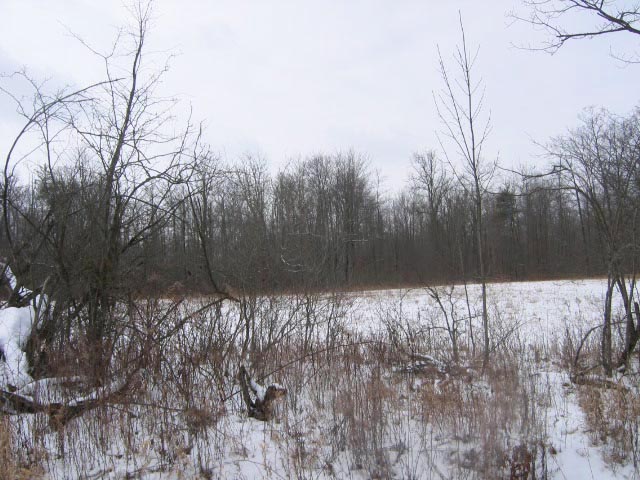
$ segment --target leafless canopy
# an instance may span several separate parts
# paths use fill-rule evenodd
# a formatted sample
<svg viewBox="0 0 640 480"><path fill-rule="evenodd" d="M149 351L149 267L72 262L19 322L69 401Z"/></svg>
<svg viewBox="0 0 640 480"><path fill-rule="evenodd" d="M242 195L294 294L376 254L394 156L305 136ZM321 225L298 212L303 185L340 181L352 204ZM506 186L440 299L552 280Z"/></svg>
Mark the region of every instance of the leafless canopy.
<svg viewBox="0 0 640 480"><path fill-rule="evenodd" d="M528 22L547 31L551 34L550 38L542 45L541 49L553 53L568 41L576 39L592 38L612 33L623 32L640 35L640 2L624 0L522 0L528 10L528 14L523 15L513 14L515 18ZM627 62L638 61L640 53L636 52L631 56L625 56L620 58Z"/></svg>

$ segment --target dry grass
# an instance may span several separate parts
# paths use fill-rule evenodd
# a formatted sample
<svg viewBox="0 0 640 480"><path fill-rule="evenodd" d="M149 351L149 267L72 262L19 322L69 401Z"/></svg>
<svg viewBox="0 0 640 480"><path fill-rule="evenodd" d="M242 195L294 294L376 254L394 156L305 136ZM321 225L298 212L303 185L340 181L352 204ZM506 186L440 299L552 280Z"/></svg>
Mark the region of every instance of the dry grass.
<svg viewBox="0 0 640 480"><path fill-rule="evenodd" d="M540 372L567 368L577 333L533 348L515 332L507 337L492 331L493 338L503 338L493 351L491 367L482 373L462 323L460 333L460 364L452 365L448 336L421 327L437 326L438 318L406 319L400 307L386 313L386 331L359 336L349 332L347 303L337 296L330 309L317 298L302 297L285 299L252 299L243 322L238 323L237 311L205 310L147 351L137 388L122 402L100 406L58 430L51 428L45 415L0 418L0 461L14 478L31 478L41 470L54 479L127 472L134 479L158 472L179 478L217 478L229 474L229 463L265 477L311 478L360 476L366 478L548 478L548 465L556 447L550 443L545 413L552 405L551 387ZM638 395L629 391L606 391L586 387L580 390L580 401L590 424L594 441L606 445L610 462L637 461ZM246 418L235 375L240 365L245 363L256 378L280 382L289 392L276 406L275 421L264 423ZM407 371L411 353L434 356L446 367ZM137 349L119 348L113 369L127 367ZM185 316L184 310L164 319L163 329L169 330ZM164 315L161 304L145 310L151 315Z"/></svg>
<svg viewBox="0 0 640 480"><path fill-rule="evenodd" d="M3 478L18 480L37 479L43 477L43 472L39 465L38 459L33 458L30 462L24 452L19 452L20 446L16 441L16 436L13 431L13 427L9 419L0 417L0 464L1 474Z"/></svg>
<svg viewBox="0 0 640 480"><path fill-rule="evenodd" d="M593 444L602 446L608 461L617 464L623 464L632 461L634 465L638 465L639 441L640 409L640 393L636 390L625 388L600 388L589 386L580 386L579 391L579 399L581 408L584 412L589 429L590 437ZM637 384L637 378L633 383Z"/></svg>

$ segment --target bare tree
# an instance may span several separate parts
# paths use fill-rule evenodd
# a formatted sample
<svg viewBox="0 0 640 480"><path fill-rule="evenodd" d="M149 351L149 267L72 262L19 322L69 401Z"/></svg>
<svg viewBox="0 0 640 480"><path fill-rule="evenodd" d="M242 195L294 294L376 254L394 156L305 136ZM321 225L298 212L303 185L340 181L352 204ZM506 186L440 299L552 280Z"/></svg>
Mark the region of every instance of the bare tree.
<svg viewBox="0 0 640 480"><path fill-rule="evenodd" d="M412 163L414 172L411 178L412 185L422 202L427 219L428 236L432 265L437 260L442 260L444 239L442 222L444 213L446 196L451 188L452 180L441 159L439 159L434 151L414 154ZM443 270L444 266L440 264L433 267Z"/></svg>
<svg viewBox="0 0 640 480"><path fill-rule="evenodd" d="M608 280L603 314L602 363L606 373L610 374L613 369L611 328L612 324L612 301L615 288L620 293L625 312L625 331L624 346L617 365L626 364L640 337L640 332L634 321L634 307L636 264L638 257L637 228L637 213L640 202L640 130L638 126L640 115L638 111L627 118L618 118L604 110L599 111L589 110L583 120L582 125L565 136L557 138L548 146L548 151L559 163L558 167L563 172L564 184L577 193L593 212L598 230L602 238L604 249L603 254L607 270Z"/></svg>
<svg viewBox="0 0 640 480"><path fill-rule="evenodd" d="M335 245L335 255L336 265L340 264L344 272L344 283L348 285L352 283L358 254L362 246L369 241L364 234L364 221L366 206L372 198L366 161L360 156L351 151L344 154L338 154L335 160L334 179L334 200L336 219L336 224L340 227L341 237L336 240L341 245Z"/></svg>
<svg viewBox="0 0 640 480"><path fill-rule="evenodd" d="M524 16L513 13L514 17L546 30L552 36L541 48L552 53L569 41L597 37L605 35L623 32L640 35L640 4L632 1L621 0L523 0L524 5L529 9L529 14ZM622 60L631 62L638 61L637 52L631 57L621 57Z"/></svg>
<svg viewBox="0 0 640 480"><path fill-rule="evenodd" d="M221 187L229 173L223 171L218 160L209 150L194 153L197 161L194 170L193 181L188 184L186 194L190 207L190 222L196 236L201 256L198 261L202 266L209 286L215 294L230 298L234 295L229 293L219 270L215 264L215 251L221 252L223 247L215 242L221 238L214 238L214 231L216 224L214 220L214 201L212 197Z"/></svg>
<svg viewBox="0 0 640 480"><path fill-rule="evenodd" d="M484 113L484 91L481 80L476 79L474 67L480 50L471 51L467 42L461 14L460 15L461 45L457 46L454 56L456 76L452 76L439 50L439 67L444 86L441 91L434 95L437 111L444 127L442 133L444 139L439 136L442 147L449 162L453 166L452 155L447 153L443 140L454 148L457 156L463 163L463 171L459 172L454 168L454 173L462 186L472 198L475 219L474 230L475 244L478 263L478 275L481 286L484 349L483 364L487 366L490 349L489 326L487 303L487 278L485 258L483 215L484 197L489 183L495 170L495 163L487 162L483 156L483 148L490 131L490 117Z"/></svg>
<svg viewBox="0 0 640 480"><path fill-rule="evenodd" d="M34 102L30 112L24 102L15 98L18 111L28 120L5 158L3 193L2 197L5 234L11 247L12 264L19 265L18 273L30 273L35 281L43 276L53 277L47 293L55 300L52 314L45 316L33 331L33 349L46 351L58 341L61 347L74 331L86 346L94 380L99 383L108 370L117 339L123 334L120 308L137 289L141 263L140 248L171 216L179 204L173 201L172 191L189 179L190 169L187 147L192 132L190 125L176 135L167 127L173 102L157 98L154 93L164 70L148 69L145 63L144 46L151 15L151 4L139 2L132 9L134 24L124 37L120 35L110 50L103 54L85 44L104 64L106 81L71 93L47 97L40 86L26 77L35 89ZM16 202L19 180L15 174L16 165L26 157L16 156L17 152L27 150L26 158L39 164L37 186L39 206L35 216ZM30 232L21 239L22 244L13 240L10 216L22 218L29 226ZM31 131L39 142L36 150L31 150L25 135ZM114 71L125 72L116 77Z"/></svg>

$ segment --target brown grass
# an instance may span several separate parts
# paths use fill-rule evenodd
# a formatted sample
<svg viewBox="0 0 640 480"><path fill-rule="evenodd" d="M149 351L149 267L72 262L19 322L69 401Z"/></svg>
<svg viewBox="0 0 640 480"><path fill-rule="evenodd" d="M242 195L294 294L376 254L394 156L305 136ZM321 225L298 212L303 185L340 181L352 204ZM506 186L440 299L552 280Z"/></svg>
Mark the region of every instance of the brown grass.
<svg viewBox="0 0 640 480"><path fill-rule="evenodd" d="M254 299L248 342L243 329L232 335L238 320L234 312L206 311L164 340L154 340L140 375L140 386L118 405L102 405L55 432L37 416L25 430L16 417L0 417L0 462L14 478L33 478L40 468L49 472L54 465L65 479L86 474L90 465L104 465L105 472L115 460L126 463L139 476L157 471L216 479L229 459L259 463L262 474L276 478L276 471L290 478L307 478L325 475L376 478L506 478L545 478L554 446L548 444L544 411L552 402L539 370L567 367L572 353L572 332L555 344L529 349L517 334L500 344L492 354L491 366L483 373L469 348L461 348L460 365L451 365L448 340L431 331L395 335L392 322L406 320L389 315L389 329L368 336L349 333L346 317L338 315L328 324L323 311L311 312L301 308L297 317L283 314L288 300ZM579 393L595 442L606 444L610 462L635 461L640 400L635 393L586 388ZM282 383L288 394L277 403L271 423L247 419L235 379L240 365L245 363L257 381ZM433 356L448 366L445 372L435 368L407 372L410 352ZM136 350L121 348L113 364L125 369ZM181 320L179 311L161 326L167 329ZM149 315L160 315L160 311L148 308ZM280 335L282 324L287 324L286 335ZM261 433L259 445L255 443L256 432Z"/></svg>

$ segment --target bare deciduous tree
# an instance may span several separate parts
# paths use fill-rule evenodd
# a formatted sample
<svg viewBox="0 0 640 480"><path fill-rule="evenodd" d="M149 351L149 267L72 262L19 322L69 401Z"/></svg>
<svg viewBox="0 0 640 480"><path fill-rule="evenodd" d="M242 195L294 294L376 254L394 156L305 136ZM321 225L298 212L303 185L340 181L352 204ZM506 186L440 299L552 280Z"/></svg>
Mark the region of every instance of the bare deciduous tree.
<svg viewBox="0 0 640 480"><path fill-rule="evenodd" d="M2 196L5 234L11 248L12 264L19 265L18 274L30 274L35 279L44 276L52 277L47 294L54 300L53 309L33 330L32 349L44 352L56 345L61 349L68 348L72 333L88 348L85 352L95 382L100 383L107 371L118 339L123 333L121 305L125 305L129 296L135 294L140 281L141 247L171 216L178 206L172 194L178 186L187 182L191 171L187 151L192 132L189 124L177 135L167 128L173 101L156 98L154 92L164 71L146 67L144 53L145 41L151 16L151 3L138 2L132 9L134 21L126 36L119 36L109 52L102 54L86 45L104 64L106 81L75 92L47 97L39 85L25 77L36 90L31 114L22 100L15 98L18 110L28 120L5 158ZM17 203L20 179L14 174L17 164L25 158L37 165L36 210ZM12 239L11 216L23 219L29 227L28 235L23 235L20 244ZM33 150L25 134L33 132L37 147ZM43 375L49 366L42 364ZM16 158L17 151L27 153Z"/></svg>
<svg viewBox="0 0 640 480"><path fill-rule="evenodd" d="M481 284L482 300L482 314L484 345L483 365L487 366L490 349L489 324L487 302L487 274L486 270L483 217L484 198L490 181L495 170L495 163L487 162L483 156L483 148L490 131L490 117L484 113L484 92L481 80L476 79L474 68L479 49L474 52L469 50L461 14L460 16L461 44L457 46L454 56L455 65L454 70L456 77L452 75L439 51L439 67L444 86L442 90L434 95L437 111L444 127L442 133L445 139L440 139L441 145L449 162L453 168L454 163L451 155L447 153L443 140L454 147L456 154L463 162L463 171L458 173L454 167L454 173L462 186L472 198L474 214L474 235L478 266L478 276Z"/></svg>
<svg viewBox="0 0 640 480"><path fill-rule="evenodd" d="M452 180L449 172L447 172L441 159L439 159L434 151L428 151L424 153L415 153L412 161L414 172L411 179L413 188L423 202L423 206L427 219L427 223L429 243L428 247L431 251L432 264L443 256L444 233L442 224L446 202L446 196L450 194ZM442 269L442 265L434 265L434 268Z"/></svg>
<svg viewBox="0 0 640 480"><path fill-rule="evenodd" d="M602 362L606 372L610 374L614 365L612 357L612 301L615 288L620 293L625 312L625 331L624 346L617 365L626 364L640 337L640 333L634 322L634 302L636 279L636 263L638 258L637 225L637 213L640 202L640 130L638 126L640 119L640 111L626 118L619 118L604 110L597 111L589 110L583 120L582 125L565 136L557 138L548 146L548 151L559 163L558 167L563 173L565 185L574 190L593 212L598 230L602 238L604 248L603 255L607 267L608 283L603 314Z"/></svg>
<svg viewBox="0 0 640 480"><path fill-rule="evenodd" d="M512 14L516 18L548 31L551 36L541 49L554 53L568 41L591 38L611 34L623 32L640 35L640 5L636 2L613 0L523 0L524 5L528 8L528 15ZM620 57L623 61L638 62L637 53L633 57Z"/></svg>

